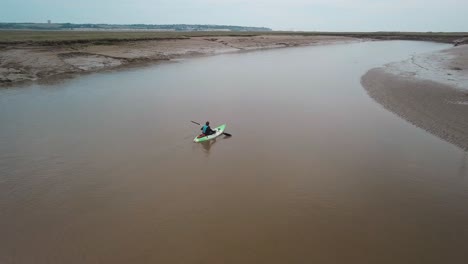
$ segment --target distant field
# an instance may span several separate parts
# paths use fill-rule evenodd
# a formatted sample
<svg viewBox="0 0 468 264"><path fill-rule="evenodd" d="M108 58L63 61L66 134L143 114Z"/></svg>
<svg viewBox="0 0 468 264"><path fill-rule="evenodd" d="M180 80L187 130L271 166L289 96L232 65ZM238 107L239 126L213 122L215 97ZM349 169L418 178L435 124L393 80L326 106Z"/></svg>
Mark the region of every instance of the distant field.
<svg viewBox="0 0 468 264"><path fill-rule="evenodd" d="M144 32L118 31L120 32L112 31L15 31L6 30L4 31L0 31L0 42L5 43L43 42L83 42L106 41L146 40L169 39L174 39L187 38L197 36L249 36L262 34L258 32L228 32L224 31L208 32L149 32L148 31Z"/></svg>
<svg viewBox="0 0 468 264"><path fill-rule="evenodd" d="M432 41L445 42L449 43L460 38L468 37L468 32L454 33L434 33L430 32L426 33L412 32L310 32L297 32L277 31L255 32L214 31L175 32L165 32L147 31L143 32L119 31L35 31L10 30L0 31L0 44L6 44L25 43L48 44L89 43L87 42L98 43L109 43L119 41L153 40L162 39L179 39L200 36L246 36L269 35L298 35L305 36L322 35L345 36L362 38L387 39L427 40Z"/></svg>

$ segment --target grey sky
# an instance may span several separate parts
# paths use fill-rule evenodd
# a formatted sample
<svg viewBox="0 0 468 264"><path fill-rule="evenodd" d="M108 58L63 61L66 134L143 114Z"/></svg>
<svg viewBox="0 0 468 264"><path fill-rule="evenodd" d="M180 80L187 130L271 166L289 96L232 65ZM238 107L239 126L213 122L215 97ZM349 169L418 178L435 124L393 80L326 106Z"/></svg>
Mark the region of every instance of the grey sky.
<svg viewBox="0 0 468 264"><path fill-rule="evenodd" d="M134 23L161 24L175 24L179 23L194 24L221 24L255 26L264 26L279 30L359 31L468 31L468 0L307 0L194 0L80 0L76 1L58 0L1 0L0 9L0 22L46 22L49 18L54 22L127 24Z"/></svg>

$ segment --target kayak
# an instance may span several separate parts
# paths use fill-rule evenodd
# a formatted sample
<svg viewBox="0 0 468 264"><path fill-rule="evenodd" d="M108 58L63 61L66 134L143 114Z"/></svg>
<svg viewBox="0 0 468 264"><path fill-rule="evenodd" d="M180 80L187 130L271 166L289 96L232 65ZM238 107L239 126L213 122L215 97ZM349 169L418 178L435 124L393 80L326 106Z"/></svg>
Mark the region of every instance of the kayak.
<svg viewBox="0 0 468 264"><path fill-rule="evenodd" d="M226 124L224 124L222 125L217 127L212 130L216 131L217 132L213 134L208 136L204 136L204 134L202 134L198 136L193 141L197 143L207 141L215 138L223 134L224 131L226 127Z"/></svg>

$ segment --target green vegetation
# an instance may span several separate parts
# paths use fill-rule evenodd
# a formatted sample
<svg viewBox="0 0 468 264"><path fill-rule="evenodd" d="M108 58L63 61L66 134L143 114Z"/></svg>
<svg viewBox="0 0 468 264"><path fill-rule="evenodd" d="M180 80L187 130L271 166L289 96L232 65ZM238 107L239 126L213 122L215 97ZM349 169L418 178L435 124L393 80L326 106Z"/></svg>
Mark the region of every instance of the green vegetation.
<svg viewBox="0 0 468 264"><path fill-rule="evenodd" d="M415 32L298 32L276 31L192 31L188 32L178 31L86 31L64 30L51 30L47 31L31 30L0 30L0 44L14 44L31 43L43 45L52 45L82 43L105 44L122 41L154 40L163 39L181 39L193 37L240 36L275 35L291 35L312 36L317 35L340 36L345 36L361 38L381 39L388 40L394 39L403 40L421 40L451 43L457 39L468 37L468 33L445 33L429 32L425 33Z"/></svg>
<svg viewBox="0 0 468 264"><path fill-rule="evenodd" d="M249 36L262 34L258 32L242 32L220 31L205 31L185 32L163 31L159 32L153 31L139 31L135 32L123 31L43 31L32 31L6 30L4 31L0 31L0 43L26 43L31 42L47 44L60 43L72 43L103 42L126 41L148 40L169 39L180 39L199 36Z"/></svg>

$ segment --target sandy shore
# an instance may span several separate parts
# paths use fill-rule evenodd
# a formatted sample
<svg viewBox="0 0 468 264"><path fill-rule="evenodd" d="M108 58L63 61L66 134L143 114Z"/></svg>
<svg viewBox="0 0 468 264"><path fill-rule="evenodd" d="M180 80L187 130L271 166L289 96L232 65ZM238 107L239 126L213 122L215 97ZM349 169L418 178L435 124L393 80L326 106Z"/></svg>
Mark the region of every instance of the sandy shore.
<svg viewBox="0 0 468 264"><path fill-rule="evenodd" d="M415 56L403 62L392 63L380 68L372 69L362 77L362 84L373 99L389 110L415 125L463 149L468 151L468 45L464 45L434 53Z"/></svg>
<svg viewBox="0 0 468 264"><path fill-rule="evenodd" d="M62 77L79 73L93 72L108 69L112 69L144 62L154 62L182 58L232 52L297 46L320 45L349 42L361 40L356 38L337 36L261 35L259 36L231 36L209 37L193 37L182 39L172 39L116 42L110 44L80 43L62 45L26 44L17 44L7 45L0 48L0 85L6 87L19 83L30 81L48 80L52 77Z"/></svg>

